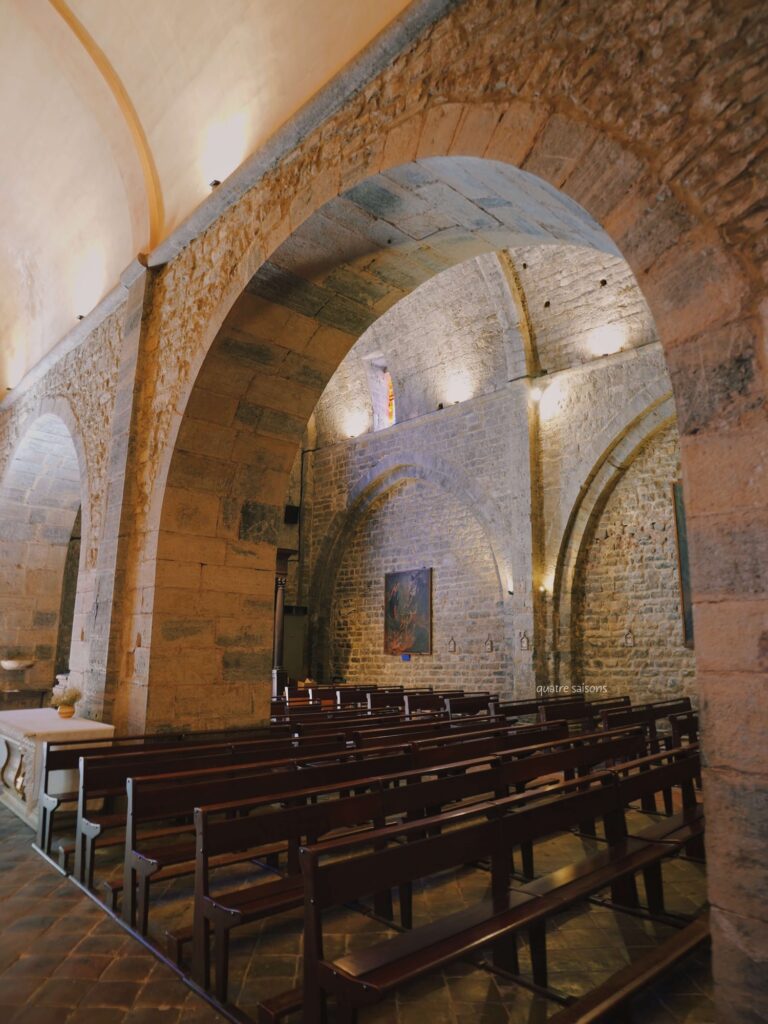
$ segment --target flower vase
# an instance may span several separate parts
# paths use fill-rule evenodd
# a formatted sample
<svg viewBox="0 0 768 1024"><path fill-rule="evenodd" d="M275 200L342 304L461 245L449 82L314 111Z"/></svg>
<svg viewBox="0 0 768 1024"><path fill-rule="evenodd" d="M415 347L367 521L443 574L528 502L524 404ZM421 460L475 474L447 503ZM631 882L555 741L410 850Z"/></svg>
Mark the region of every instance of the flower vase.
<svg viewBox="0 0 768 1024"><path fill-rule="evenodd" d="M74 705L69 704L65 705L63 704L58 706L58 713L60 717L65 718L70 718L74 716L75 710Z"/></svg>

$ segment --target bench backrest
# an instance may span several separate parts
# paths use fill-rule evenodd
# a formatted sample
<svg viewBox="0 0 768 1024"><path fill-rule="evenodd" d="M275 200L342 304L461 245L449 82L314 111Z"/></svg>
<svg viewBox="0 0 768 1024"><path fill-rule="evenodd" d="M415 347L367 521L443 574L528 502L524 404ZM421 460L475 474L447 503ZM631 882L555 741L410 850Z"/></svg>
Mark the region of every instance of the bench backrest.
<svg viewBox="0 0 768 1024"><path fill-rule="evenodd" d="M498 704L498 696L485 693L444 698L445 707L451 719L463 716L495 715Z"/></svg>
<svg viewBox="0 0 768 1024"><path fill-rule="evenodd" d="M590 719L592 713L584 699L566 702L549 703L540 705L538 712L540 721L545 722L556 719L575 720L583 720Z"/></svg>
<svg viewBox="0 0 768 1024"><path fill-rule="evenodd" d="M689 743L696 743L698 740L698 713L690 711L685 713L670 715L669 719L672 731L672 741L674 746L680 746L683 739L687 739Z"/></svg>
<svg viewBox="0 0 768 1024"><path fill-rule="evenodd" d="M320 844L303 847L299 853L308 904L316 915L326 908L341 905L377 890L382 890L483 859L491 858L494 895L503 901L509 872L509 849L515 844L535 840L594 818L616 816L620 812L615 781L610 773L602 772L579 780L577 784L565 784L563 788L579 785L577 790L542 799L538 793L523 794L534 802L529 806L521 803L520 794L493 801L488 808L491 820L451 831L325 863L320 860L329 850ZM350 840L349 847L374 845L377 840L375 832ZM389 830L389 838L396 839L399 833L417 831L419 822ZM470 816L478 809L469 809Z"/></svg>

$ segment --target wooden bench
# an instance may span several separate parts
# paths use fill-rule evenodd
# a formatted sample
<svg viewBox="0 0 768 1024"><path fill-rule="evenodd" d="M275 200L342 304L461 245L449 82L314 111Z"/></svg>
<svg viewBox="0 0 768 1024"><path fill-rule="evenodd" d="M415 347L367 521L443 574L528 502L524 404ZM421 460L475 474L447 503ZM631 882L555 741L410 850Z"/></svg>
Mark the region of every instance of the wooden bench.
<svg viewBox="0 0 768 1024"><path fill-rule="evenodd" d="M498 704L498 696L493 694L485 694L481 695L466 695L458 697L444 697L445 708L450 719L460 718L466 716L487 716L492 717L496 716Z"/></svg>
<svg viewBox="0 0 768 1024"><path fill-rule="evenodd" d="M67 869L69 857L75 852L74 877L89 888L93 886L94 855L97 841L105 830L121 829L125 823L125 813L111 806L114 801L125 796L126 780L133 775L178 773L193 764L195 772L220 768L231 775L239 765L257 765L260 771L268 771L282 765L293 765L309 758L320 761L327 759L334 760L349 755L346 741L342 735L298 746L294 743L265 747L261 741L248 741L191 748L163 748L159 751L145 750L133 753L112 753L80 757L75 836L73 843L60 842L58 849L59 861L63 869ZM122 844L122 839L115 835L105 844L110 846ZM103 804L104 808L94 811L93 804Z"/></svg>
<svg viewBox="0 0 768 1024"><path fill-rule="evenodd" d="M238 851L285 841L297 851L302 839L315 843L321 835L344 828L359 831L364 820L379 828L392 815L406 815L410 820L440 815L446 804L462 804L456 815L444 821L451 824L481 811L486 805L479 800L509 795L510 788L520 789L536 779L630 757L643 747L643 737L636 735L555 751L538 751L534 756L504 762L496 758L477 770L426 781L408 780L408 785L386 789L371 779L371 794L243 818L264 804L225 803L195 809L196 839L194 976L197 982L209 987L209 930L215 932L216 993L218 1000L227 1000L228 938L231 928L302 905L303 882L295 876L211 896L208 869L212 858L235 856ZM401 887L400 908L402 925L411 928L410 894ZM377 895L377 912L392 918L392 901L388 892ZM178 956L179 942L188 936L174 935L174 950ZM234 820L215 820L225 814L238 814Z"/></svg>
<svg viewBox="0 0 768 1024"><path fill-rule="evenodd" d="M76 804L78 796L76 789L64 792L50 792L52 773L66 771L73 772L78 769L80 757L107 753L169 750L174 749L187 750L193 745L203 746L218 742L235 742L247 739L270 739L269 731L261 727L245 727L241 729L196 731L182 730L152 734L144 734L110 737L89 741L86 745L81 741L49 741L44 744L38 800L39 812L36 840L32 846L47 857L51 858L54 823L56 815L62 804L71 803Z"/></svg>
<svg viewBox="0 0 768 1024"><path fill-rule="evenodd" d="M522 808L514 806L517 796L494 802L492 821L382 849L374 848L384 840L383 830L347 842L309 846L301 850L300 858L305 880L304 983L303 994L304 1020L313 1024L322 1020L325 995L335 995L341 1021L355 1021L357 1008L376 1003L403 984L443 967L485 946L492 945L496 964L507 970L517 971L515 933L525 928L529 934L535 983L547 985L545 921L610 884L620 898L633 890L635 873L649 868L670 854L670 846L648 840L627 838L617 780L611 773L600 773L568 785L579 789L566 795L551 796ZM483 857L491 861L492 898L396 937L331 961L323 953L323 911L381 889L458 867ZM518 890L509 886L508 849L511 841L539 839L576 824L586 817L603 817L609 848ZM343 851L348 855L341 860L321 864L322 857ZM653 786L654 769L643 773L645 785ZM355 848L366 844L374 850L355 855ZM267 1000L263 1019L270 1019L271 1007ZM398 830L389 830L386 838L392 840Z"/></svg>
<svg viewBox="0 0 768 1024"><path fill-rule="evenodd" d="M314 800L330 792L367 790L374 783L389 787L404 783L410 786L421 780L425 774L443 774L450 779L486 767L488 763L528 758L549 750L568 754L568 763L560 765L564 771L629 756L642 750L641 732L621 730L614 736L601 733L591 736L592 750L586 737L570 738L550 726L542 730L525 729L505 737L487 738L445 747L421 743L399 753L341 764L232 779L219 780L220 770L179 773L171 779L162 777L129 780L123 883L105 883L114 911L118 892L124 891L123 918L143 934L147 933L150 882L191 873L194 848L188 835L174 837L174 844L159 846L153 828L159 819L182 816L202 804L238 801L259 804L279 793L278 800ZM521 769L503 768L500 785L517 785L547 770L556 771L559 767L550 760ZM296 851L288 847L288 858L297 870ZM171 786L181 787L173 793Z"/></svg>

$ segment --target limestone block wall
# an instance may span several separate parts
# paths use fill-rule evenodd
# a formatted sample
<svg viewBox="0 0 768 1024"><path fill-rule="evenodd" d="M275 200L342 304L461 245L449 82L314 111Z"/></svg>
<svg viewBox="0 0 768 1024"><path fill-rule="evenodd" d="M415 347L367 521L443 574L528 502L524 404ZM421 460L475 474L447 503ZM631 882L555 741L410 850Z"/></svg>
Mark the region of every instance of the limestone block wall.
<svg viewBox="0 0 768 1024"><path fill-rule="evenodd" d="M335 673L357 681L371 681L373 672L383 680L415 685L441 682L510 690L515 646L513 634L521 622L530 623L530 541L525 535L525 514L521 511L522 532L510 529L510 511L527 508L528 452L525 438L502 429L511 412L527 399L515 383L498 391L358 439L343 441L306 454L300 571L290 600L309 605L311 618L310 670L329 679ZM430 658L415 658L409 665L382 654L384 572L423 567L434 567L434 655ZM448 655L447 644L452 635L457 643L457 654ZM494 650L486 653L484 645L490 633ZM514 577L520 580L510 595Z"/></svg>
<svg viewBox="0 0 768 1024"><path fill-rule="evenodd" d="M331 604L326 679L338 674L353 682L373 681L385 684L419 686L448 684L499 691L507 685L509 652L500 582L486 536L471 510L440 488L424 480L402 480L375 502L350 535L337 575ZM414 655L409 662L384 653L384 575L388 572L424 567L432 568L433 627L431 656ZM456 641L456 653L448 652L450 638ZM484 649L490 635L492 651Z"/></svg>
<svg viewBox="0 0 768 1024"><path fill-rule="evenodd" d="M575 682L606 687L607 694L630 693L634 701L663 699L684 694L696 698L694 654L683 642L674 512L670 487L680 474L679 445L676 429L671 425L649 441L616 486L588 534L575 585L573 634ZM623 638L628 629L634 634L634 647L624 646Z"/></svg>

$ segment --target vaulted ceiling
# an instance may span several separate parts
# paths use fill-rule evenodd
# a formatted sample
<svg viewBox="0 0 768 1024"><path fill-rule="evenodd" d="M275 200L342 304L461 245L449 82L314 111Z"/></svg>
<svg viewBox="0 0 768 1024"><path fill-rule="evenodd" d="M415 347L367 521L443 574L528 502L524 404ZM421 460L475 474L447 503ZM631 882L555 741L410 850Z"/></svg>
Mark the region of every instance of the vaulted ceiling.
<svg viewBox="0 0 768 1024"><path fill-rule="evenodd" d="M121 272L139 252L148 251L169 235L209 194L211 180L223 180L280 127L408 5L409 0L214 0L0 0L0 181L0 397L117 284Z"/></svg>

